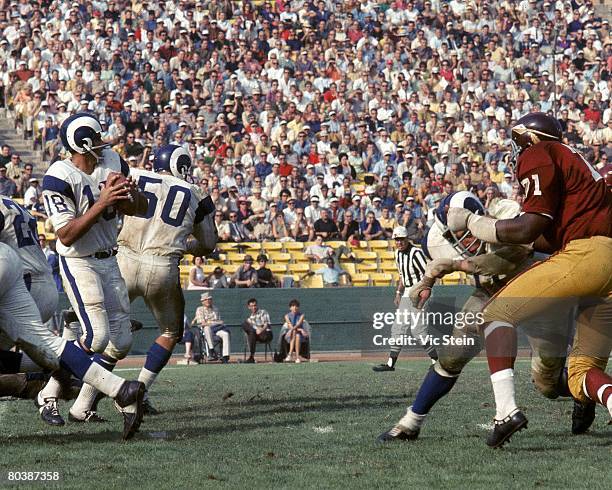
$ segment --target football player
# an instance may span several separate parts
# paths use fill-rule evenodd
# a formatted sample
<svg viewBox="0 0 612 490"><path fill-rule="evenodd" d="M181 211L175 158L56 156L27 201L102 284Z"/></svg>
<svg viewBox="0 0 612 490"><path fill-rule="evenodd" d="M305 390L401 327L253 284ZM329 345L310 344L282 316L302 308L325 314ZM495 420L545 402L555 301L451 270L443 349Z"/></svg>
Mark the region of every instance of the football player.
<svg viewBox="0 0 612 490"><path fill-rule="evenodd" d="M572 396L582 402L594 401L606 406L612 416L612 377L604 372L612 345L612 194L607 190L605 180L577 150L562 143L562 127L556 119L543 113L531 113L518 120L511 132L517 160L517 177L524 191L523 214L511 219L497 219L477 215L465 209L455 208L449 210L448 219L449 229L455 232L467 230L475 237L491 243L527 244L536 241L536 248L554 252L550 258L523 272L501 290L485 308L483 329L487 356L496 405L495 423L486 443L493 448L501 447L516 432L526 427L528 421L516 404L513 376L516 353L516 324L537 315L542 315L575 301L578 305L577 326L568 366L568 381Z"/></svg>
<svg viewBox="0 0 612 490"><path fill-rule="evenodd" d="M60 270L69 300L78 316L84 331L78 343L98 363L109 371L113 369L117 361L127 355L132 342L128 293L116 260L117 249L118 207L125 214L146 213L147 201L129 177L129 167L117 153L107 148L102 141L102 129L98 120L89 113L77 113L64 121L60 129L60 138L70 157L51 164L43 179L43 195L45 208L57 235L57 251L60 257ZM97 414L88 409L98 393L94 387L85 384L69 412L69 420L77 422L92 422L101 420ZM55 425L64 425L57 408L58 382L52 379L38 396L41 416L46 422ZM64 329L65 338L71 340L71 329Z"/></svg>
<svg viewBox="0 0 612 490"><path fill-rule="evenodd" d="M484 209L476 196L466 191L452 193L444 199L434 213L434 224L423 241L423 248L431 260L427 265L423 279L412 288L410 297L415 307L421 308L427 299L436 280L451 272L462 271L472 275L476 289L463 306L462 312L472 314L474 319L494 292L514 274L534 264L531 247L517 246L492 246L474 238L470 233L454 233L447 227L447 213L450 208L457 207L468 209L478 215L484 215ZM456 345L442 345L438 347L439 358L423 381L412 406L408 408L407 414L391 429L380 436L379 441L416 439L427 415L435 404L452 389L463 368L481 350L481 334L478 327L479 322L475 321L453 329L453 337L462 339L463 343ZM559 336L554 330L560 330L559 322L549 319L529 326L529 340L533 350L532 361L532 378L537 388L547 397L569 396L564 372L565 358L571 326L566 320L566 330ZM519 215L520 209L515 201L503 200L489 210L490 214L499 218ZM575 433L586 431L592 422L592 418L586 422L578 419L574 420L573 429ZM560 317L563 321L567 316L560 312Z"/></svg>
<svg viewBox="0 0 612 490"><path fill-rule="evenodd" d="M6 244L15 250L20 258L24 271L23 280L35 301L42 319L43 323L47 322L55 312L58 301L57 289L45 256L39 245L36 220L29 212L9 197L0 195L0 241ZM4 349L0 354L0 365L3 373L19 373L40 369L27 356L20 352L13 352ZM8 376L3 376L3 384L10 384L16 381L21 384L27 377L18 375L17 380L13 380ZM1 338L0 346L5 349L12 347L12 343L9 339Z"/></svg>
<svg viewBox="0 0 612 490"><path fill-rule="evenodd" d="M40 366L56 373L62 368L70 371L73 375L115 399L116 405L123 415L124 419L123 439L129 439L135 434L142 420L145 388L143 383L136 381L127 381L107 371L91 360L89 356L74 343L53 335L43 325L36 305L31 295L27 290L23 281L23 269L20 258L12 248L0 242L0 282L3 286L0 290L0 331L25 352Z"/></svg>
<svg viewBox="0 0 612 490"><path fill-rule="evenodd" d="M121 272L127 284L130 301L142 296L154 316L160 329L160 334L150 348L139 378L149 390L155 379L171 357L174 347L183 337L183 323L185 303L181 287L179 265L184 253L200 256L207 255L213 251L217 242L217 234L213 219L215 207L210 197L203 194L199 187L185 181L192 163L189 154L183 147L171 144L161 147L154 156L153 171L134 169L131 173L138 186L148 199L146 212L138 215L125 217L123 227L118 239L119 247L118 261ZM145 396L145 414L157 413Z"/></svg>

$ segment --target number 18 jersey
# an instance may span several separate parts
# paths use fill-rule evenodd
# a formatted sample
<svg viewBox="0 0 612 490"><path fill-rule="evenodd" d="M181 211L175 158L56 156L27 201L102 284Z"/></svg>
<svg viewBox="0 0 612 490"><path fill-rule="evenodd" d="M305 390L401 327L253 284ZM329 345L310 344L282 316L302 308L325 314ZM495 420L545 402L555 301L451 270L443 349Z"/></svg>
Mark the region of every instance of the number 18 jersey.
<svg viewBox="0 0 612 490"><path fill-rule="evenodd" d="M552 223L542 235L553 246L555 251L562 249L567 243L573 240L598 236L612 237L612 194L608 191L604 178L574 149L561 143L545 141L532 146L522 152L518 161L517 174L525 195L522 212L542 214L552 219Z"/></svg>
<svg viewBox="0 0 612 490"><path fill-rule="evenodd" d="M185 251L187 237L193 232L194 226L201 222L210 211L209 198L196 186L168 174L160 174L140 169L131 169L131 175L148 201L148 208L145 215L125 216L123 227L119 235L118 242L121 247L127 247L137 253L181 258Z"/></svg>

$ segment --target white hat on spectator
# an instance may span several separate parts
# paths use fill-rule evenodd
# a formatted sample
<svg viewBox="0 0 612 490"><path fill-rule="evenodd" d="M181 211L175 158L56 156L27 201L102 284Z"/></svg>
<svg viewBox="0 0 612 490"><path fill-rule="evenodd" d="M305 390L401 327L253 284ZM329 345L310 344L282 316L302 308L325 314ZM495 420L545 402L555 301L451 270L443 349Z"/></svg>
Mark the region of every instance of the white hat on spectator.
<svg viewBox="0 0 612 490"><path fill-rule="evenodd" d="M187 125L185 121L181 121L178 126L181 127L183 127Z"/></svg>
<svg viewBox="0 0 612 490"><path fill-rule="evenodd" d="M375 186L367 186L365 189L365 193L368 194L373 194L377 191L376 190Z"/></svg>
<svg viewBox="0 0 612 490"><path fill-rule="evenodd" d="M461 154L459 158L461 159L465 158L469 158L469 155L465 153Z"/></svg>
<svg viewBox="0 0 612 490"><path fill-rule="evenodd" d="M151 107L150 104L146 103L144 105L143 103L143 108L149 108Z"/></svg>
<svg viewBox="0 0 612 490"><path fill-rule="evenodd" d="M337 202L339 201L338 197L335 196L331 198L330 201L331 202Z"/></svg>
<svg viewBox="0 0 612 490"><path fill-rule="evenodd" d="M181 106L181 109L188 109L191 107L187 104L185 104Z"/></svg>
<svg viewBox="0 0 612 490"><path fill-rule="evenodd" d="M360 196L356 194L357 195L353 195L352 197L352 201L358 200L357 201L361 200L361 196Z"/></svg>
<svg viewBox="0 0 612 490"><path fill-rule="evenodd" d="M308 164L306 167L307 169L311 168L315 168L316 167L312 164Z"/></svg>
<svg viewBox="0 0 612 490"><path fill-rule="evenodd" d="M375 202L380 202L382 201L381 197L377 196L375 197L374 197L372 201Z"/></svg>
<svg viewBox="0 0 612 490"><path fill-rule="evenodd" d="M509 173L505 173L504 176L504 178L512 178L512 175Z"/></svg>
<svg viewBox="0 0 612 490"><path fill-rule="evenodd" d="M219 130L215 132L215 136L223 136L223 132Z"/></svg>
<svg viewBox="0 0 612 490"><path fill-rule="evenodd" d="M485 115L488 117L495 117L495 109L492 107L488 107L485 111Z"/></svg>
<svg viewBox="0 0 612 490"><path fill-rule="evenodd" d="M200 299L203 301L205 300L212 299L212 297L210 293L207 292L202 294L201 295Z"/></svg>
<svg viewBox="0 0 612 490"><path fill-rule="evenodd" d="M135 156L130 156L128 159L128 161L137 161L137 157Z"/></svg>
<svg viewBox="0 0 612 490"><path fill-rule="evenodd" d="M393 239L404 238L408 238L408 233L406 228L402 226L397 226L393 229L392 238Z"/></svg>

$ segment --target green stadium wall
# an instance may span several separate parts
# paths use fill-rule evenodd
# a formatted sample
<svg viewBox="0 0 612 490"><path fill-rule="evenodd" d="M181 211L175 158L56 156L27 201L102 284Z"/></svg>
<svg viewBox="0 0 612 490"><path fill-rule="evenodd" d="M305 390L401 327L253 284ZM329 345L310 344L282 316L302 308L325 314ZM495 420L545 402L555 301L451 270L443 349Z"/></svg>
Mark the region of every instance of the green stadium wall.
<svg viewBox="0 0 612 490"><path fill-rule="evenodd" d="M241 325L249 313L246 304L248 299L252 297L256 298L260 308L266 309L270 315L274 334L273 346L276 346L284 315L288 312L288 304L294 298L300 300L301 308L312 328L312 350L317 351L339 351L388 350L387 347L375 348L372 344L373 335L379 333L388 335L390 328L378 331L373 328L373 316L376 312L385 313L392 313L396 310L393 301L395 287L348 287L342 288L308 289L291 288L271 289L221 289L212 291L215 306L219 309L223 321L229 326L232 337L232 352L243 353L245 341ZM146 354L147 350L158 334L157 326L150 312L141 298L132 303L131 317L144 323L144 328L135 334L131 354L138 355ZM474 288L469 286L459 285L457 286L435 286L432 298L449 305L455 303L455 309L459 309ZM184 291L186 304L186 313L191 321L200 302L201 291ZM60 304L62 308L68 307L68 301L65 295L61 295ZM184 351L180 345L176 352ZM414 351L420 351L419 347L414 347ZM264 350L260 345L257 350Z"/></svg>

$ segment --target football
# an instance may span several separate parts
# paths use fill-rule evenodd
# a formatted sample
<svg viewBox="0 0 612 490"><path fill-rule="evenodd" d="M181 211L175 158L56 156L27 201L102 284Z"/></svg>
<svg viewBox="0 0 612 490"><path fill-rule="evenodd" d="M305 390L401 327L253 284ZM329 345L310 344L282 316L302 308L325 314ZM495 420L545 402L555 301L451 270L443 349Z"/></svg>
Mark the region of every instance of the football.
<svg viewBox="0 0 612 490"><path fill-rule="evenodd" d="M116 204L115 207L119 213L126 215L134 215L136 212L135 205L138 195L137 190L131 190L130 193L130 200L122 201ZM113 186L118 184L123 183L127 186L128 179L120 172L111 172L108 176L105 185L106 187Z"/></svg>

